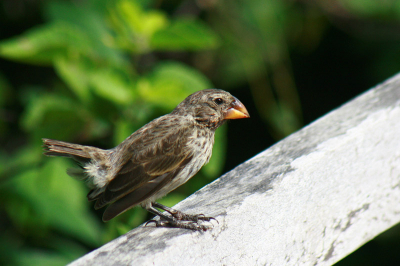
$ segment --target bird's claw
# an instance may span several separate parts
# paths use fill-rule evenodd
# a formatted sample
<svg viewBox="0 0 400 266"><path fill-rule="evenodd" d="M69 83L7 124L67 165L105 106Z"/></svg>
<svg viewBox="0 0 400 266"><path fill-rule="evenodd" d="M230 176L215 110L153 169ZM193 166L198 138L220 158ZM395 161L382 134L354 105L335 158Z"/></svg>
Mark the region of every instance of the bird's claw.
<svg viewBox="0 0 400 266"><path fill-rule="evenodd" d="M171 213L172 216L178 220L183 221L189 221L196 222L196 224L199 220L201 221L205 221L209 222L211 220L217 220L213 217L208 217L203 214L188 214L175 210L175 212Z"/></svg>
<svg viewBox="0 0 400 266"><path fill-rule="evenodd" d="M156 227L161 227L178 228L187 229L195 231L207 231L207 230L212 228L212 226L204 225L196 223L198 222L189 221L175 220L171 221L161 220L150 220L144 224L146 226L151 223L154 223Z"/></svg>
<svg viewBox="0 0 400 266"><path fill-rule="evenodd" d="M157 220L152 219L152 220L147 221L144 226L146 226L151 223L155 223L156 227L159 227L160 222L161 221Z"/></svg>
<svg viewBox="0 0 400 266"><path fill-rule="evenodd" d="M205 214L197 214L199 215L194 215L192 216L197 216L197 220L205 221L210 222L212 220L214 220L219 224L218 220L213 217L209 217L204 215Z"/></svg>
<svg viewBox="0 0 400 266"><path fill-rule="evenodd" d="M186 229L189 229L195 231L208 231L206 230L213 228L210 226L208 226L196 223L197 222L189 222L177 221L171 224L174 227Z"/></svg>

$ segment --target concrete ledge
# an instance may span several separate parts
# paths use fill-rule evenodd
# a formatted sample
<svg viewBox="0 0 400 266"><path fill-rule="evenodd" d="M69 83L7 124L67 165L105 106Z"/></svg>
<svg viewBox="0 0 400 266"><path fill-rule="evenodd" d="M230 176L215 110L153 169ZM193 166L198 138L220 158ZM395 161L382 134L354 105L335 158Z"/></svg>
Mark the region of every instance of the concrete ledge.
<svg viewBox="0 0 400 266"><path fill-rule="evenodd" d="M215 223L214 229L204 233L178 229L157 228L150 226L137 228L79 259L70 265L317 265L331 265L347 255L371 239L400 221L400 74L321 118L312 124L293 134L231 171L177 205L177 209L190 213L202 213L215 217L220 224Z"/></svg>

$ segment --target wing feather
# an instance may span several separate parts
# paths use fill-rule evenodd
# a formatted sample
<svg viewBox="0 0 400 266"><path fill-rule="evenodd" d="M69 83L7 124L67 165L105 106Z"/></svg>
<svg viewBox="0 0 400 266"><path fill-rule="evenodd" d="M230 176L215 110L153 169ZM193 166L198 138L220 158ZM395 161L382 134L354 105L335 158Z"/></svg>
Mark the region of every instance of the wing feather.
<svg viewBox="0 0 400 266"><path fill-rule="evenodd" d="M109 205L103 215L103 221L107 221L122 213L131 208L139 204L156 193L158 191L175 177L177 176L187 163L191 161L192 157L190 157L185 159L180 167L173 171L164 174L139 187L133 191Z"/></svg>
<svg viewBox="0 0 400 266"><path fill-rule="evenodd" d="M189 131L185 128L175 128L172 132L166 128L171 126L159 120L157 127L144 130L142 129L136 132L141 133L137 139L132 139L121 144L120 151L133 155L127 160L107 186L102 193L91 193L94 197L89 200L96 200L95 208L98 209L103 207L108 204L112 203L108 212L107 217L113 216L110 212L118 214L126 210L125 207L129 205L131 207L150 197L160 189L162 188L165 183L171 180L190 162L193 157L189 149L183 149L190 140L190 136Z"/></svg>

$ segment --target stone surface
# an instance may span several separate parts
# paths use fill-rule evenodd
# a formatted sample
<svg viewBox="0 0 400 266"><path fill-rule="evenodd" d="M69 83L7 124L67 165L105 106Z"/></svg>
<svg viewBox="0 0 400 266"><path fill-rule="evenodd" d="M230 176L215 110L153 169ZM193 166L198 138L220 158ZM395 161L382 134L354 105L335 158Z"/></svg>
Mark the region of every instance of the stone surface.
<svg viewBox="0 0 400 266"><path fill-rule="evenodd" d="M377 235L400 221L400 74L333 111L249 160L181 202L175 208L188 213L203 213L217 219L212 230L205 232L196 232L180 229L157 228L150 226L137 228L79 259L70 265L318 265L331 265L347 255Z"/></svg>

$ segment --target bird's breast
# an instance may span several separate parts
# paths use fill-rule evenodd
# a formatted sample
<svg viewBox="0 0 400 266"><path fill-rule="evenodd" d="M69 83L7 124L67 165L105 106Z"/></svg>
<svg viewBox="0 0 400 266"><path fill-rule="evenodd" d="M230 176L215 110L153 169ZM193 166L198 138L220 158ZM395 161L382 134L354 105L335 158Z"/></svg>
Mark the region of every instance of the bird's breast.
<svg viewBox="0 0 400 266"><path fill-rule="evenodd" d="M153 195L150 199L146 200L145 204L149 202L153 202L158 199L185 183L199 171L209 160L212 154L212 150L214 142L214 132L210 130L207 133L207 130L200 130L194 132L187 143L185 148L189 151L192 156L191 161L185 165L177 176Z"/></svg>
<svg viewBox="0 0 400 266"><path fill-rule="evenodd" d="M174 189L187 181L197 173L205 164L209 162L212 154L212 150L214 142L214 131L209 130L205 129L197 129L192 135L187 143L185 148L190 151L190 153L192 156L192 160L186 165L172 182L174 185L172 189Z"/></svg>

